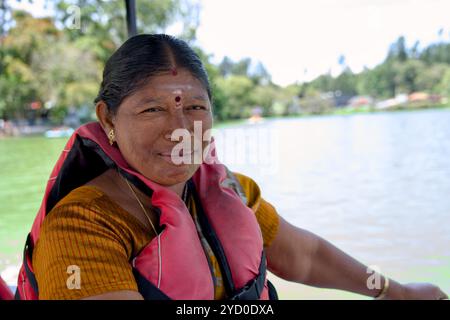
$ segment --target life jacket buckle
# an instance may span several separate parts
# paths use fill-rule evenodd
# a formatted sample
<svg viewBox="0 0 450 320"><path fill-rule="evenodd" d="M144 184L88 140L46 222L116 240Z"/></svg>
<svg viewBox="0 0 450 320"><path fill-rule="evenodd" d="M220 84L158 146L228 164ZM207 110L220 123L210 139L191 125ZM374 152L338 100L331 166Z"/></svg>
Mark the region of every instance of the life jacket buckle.
<svg viewBox="0 0 450 320"><path fill-rule="evenodd" d="M255 278L249 282L234 295L229 299L231 300L255 300L259 299L261 293L258 287L258 277ZM253 291L255 292L250 292Z"/></svg>

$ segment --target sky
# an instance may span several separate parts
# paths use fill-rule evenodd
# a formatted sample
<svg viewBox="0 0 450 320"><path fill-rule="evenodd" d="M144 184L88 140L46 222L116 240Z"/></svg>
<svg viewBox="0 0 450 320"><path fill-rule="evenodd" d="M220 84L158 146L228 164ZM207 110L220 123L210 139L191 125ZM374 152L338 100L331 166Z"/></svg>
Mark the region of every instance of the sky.
<svg viewBox="0 0 450 320"><path fill-rule="evenodd" d="M409 47L419 40L422 47L440 40L450 41L450 0L276 0L197 0L201 3L200 25L197 31L197 43L208 53L213 54L213 62L220 62L225 55L235 60L247 57L262 62L271 75L274 82L282 85L311 80L319 75L330 71L335 76L342 70L338 63L339 56L344 55L346 64L355 72L360 72L365 66L371 68L383 61L390 45L401 35L405 36ZM32 12L37 15L45 13L40 4L43 0L36 0ZM442 28L444 32L440 39L437 32ZM21 6L29 6L25 0ZM176 26L167 30L176 30Z"/></svg>

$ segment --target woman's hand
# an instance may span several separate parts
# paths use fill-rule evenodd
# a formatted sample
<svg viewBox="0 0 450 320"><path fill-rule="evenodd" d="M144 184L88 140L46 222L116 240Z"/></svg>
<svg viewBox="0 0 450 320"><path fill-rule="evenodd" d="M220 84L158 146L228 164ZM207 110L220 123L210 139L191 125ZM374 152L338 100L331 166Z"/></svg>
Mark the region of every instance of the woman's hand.
<svg viewBox="0 0 450 320"><path fill-rule="evenodd" d="M438 286L432 284L426 283L412 283L404 285L404 289L405 299L426 300L433 300L448 299L448 295L443 292Z"/></svg>
<svg viewBox="0 0 450 320"><path fill-rule="evenodd" d="M448 295L443 292L438 286L428 283L410 283L408 284L402 285L401 295L396 294L394 295L389 294L389 290L385 299L394 299L417 300L435 300L448 299Z"/></svg>

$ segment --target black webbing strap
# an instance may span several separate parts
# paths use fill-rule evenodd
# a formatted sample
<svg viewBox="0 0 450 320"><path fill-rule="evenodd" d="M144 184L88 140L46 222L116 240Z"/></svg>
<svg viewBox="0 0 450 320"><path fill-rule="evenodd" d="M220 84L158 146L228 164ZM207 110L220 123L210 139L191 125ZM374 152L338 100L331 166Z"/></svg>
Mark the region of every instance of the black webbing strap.
<svg viewBox="0 0 450 320"><path fill-rule="evenodd" d="M21 300L21 299L18 287L17 287L15 292L14 299L17 300Z"/></svg>
<svg viewBox="0 0 450 320"><path fill-rule="evenodd" d="M28 263L29 260L32 261L32 257L33 247L31 240L31 233L29 233L27 237L25 246L24 251L23 260L23 264L26 274L27 278L29 282L38 297L38 287L36 279L34 274L30 269ZM29 259L26 258L29 256Z"/></svg>
<svg viewBox="0 0 450 320"><path fill-rule="evenodd" d="M158 288L144 277L136 268L133 268L133 274L135 278L136 282L138 286L138 290L144 298L146 300L172 300Z"/></svg>
<svg viewBox="0 0 450 320"><path fill-rule="evenodd" d="M258 276L249 282L241 289L230 298L230 300L256 300L260 299L261 294L264 288L266 276L266 269L267 269L265 252L263 251L262 253Z"/></svg>
<svg viewBox="0 0 450 320"><path fill-rule="evenodd" d="M277 292L273 284L268 280L267 281L269 297L269 300L279 300Z"/></svg>

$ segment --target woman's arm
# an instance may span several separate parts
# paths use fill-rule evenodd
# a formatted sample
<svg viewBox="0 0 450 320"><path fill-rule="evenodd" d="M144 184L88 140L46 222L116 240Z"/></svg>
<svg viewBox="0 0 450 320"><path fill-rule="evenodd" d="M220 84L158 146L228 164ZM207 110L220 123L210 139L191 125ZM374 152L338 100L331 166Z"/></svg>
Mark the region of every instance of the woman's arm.
<svg viewBox="0 0 450 320"><path fill-rule="evenodd" d="M384 286L384 279L382 276L381 288L375 289L368 289L367 280L371 274L367 273L368 268L327 241L308 231L295 227L280 217L280 224L278 232L274 240L267 249L267 254L269 270L283 279L317 287L340 289L374 297L378 295ZM390 279L386 298L393 299L404 299L408 298L419 299L433 299L446 298L445 294L437 287L429 284L416 284L402 285Z"/></svg>
<svg viewBox="0 0 450 320"><path fill-rule="evenodd" d="M140 293L135 291L127 290L119 290L121 291L117 291L109 292L93 296L91 296L81 299L84 300L144 300L144 299Z"/></svg>

